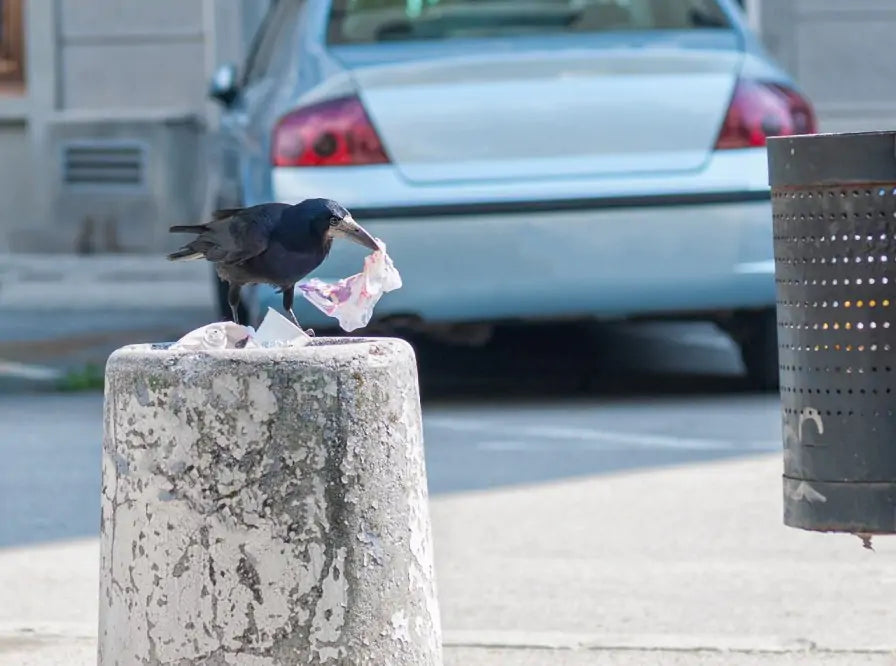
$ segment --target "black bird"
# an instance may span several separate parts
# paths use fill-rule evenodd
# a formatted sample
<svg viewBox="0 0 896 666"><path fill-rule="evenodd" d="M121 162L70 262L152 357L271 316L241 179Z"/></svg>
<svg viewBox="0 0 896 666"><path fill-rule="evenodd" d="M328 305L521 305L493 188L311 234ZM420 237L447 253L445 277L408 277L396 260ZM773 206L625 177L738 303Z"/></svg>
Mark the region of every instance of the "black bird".
<svg viewBox="0 0 896 666"><path fill-rule="evenodd" d="M319 266L328 255L335 237L344 237L373 250L379 249L377 243L369 233L354 221L349 212L336 201L315 197L296 204L268 203L244 208L222 209L213 212L213 221L198 225L177 225L169 228L172 233L195 233L198 237L167 257L172 261L204 258L213 263L220 278L229 284L228 297L234 322L239 323L237 309L240 299L240 290L243 285L264 283L278 287L283 297L283 306L298 327L298 322L293 310L295 284Z"/></svg>

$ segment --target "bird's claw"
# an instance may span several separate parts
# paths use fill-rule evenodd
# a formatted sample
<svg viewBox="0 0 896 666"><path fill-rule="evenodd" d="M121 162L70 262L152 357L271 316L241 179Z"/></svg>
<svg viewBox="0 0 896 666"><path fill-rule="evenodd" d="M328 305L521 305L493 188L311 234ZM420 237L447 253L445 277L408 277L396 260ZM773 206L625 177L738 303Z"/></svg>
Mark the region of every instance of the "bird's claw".
<svg viewBox="0 0 896 666"><path fill-rule="evenodd" d="M312 328L307 329L303 329L294 313L291 308L288 311L292 321L298 329L306 334L310 337L315 337L315 334Z"/></svg>

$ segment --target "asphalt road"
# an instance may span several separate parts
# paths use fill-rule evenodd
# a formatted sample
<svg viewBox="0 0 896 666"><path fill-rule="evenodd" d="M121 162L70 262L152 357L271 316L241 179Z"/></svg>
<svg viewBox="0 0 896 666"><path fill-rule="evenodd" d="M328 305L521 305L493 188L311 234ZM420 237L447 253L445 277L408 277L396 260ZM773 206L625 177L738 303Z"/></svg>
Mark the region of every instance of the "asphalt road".
<svg viewBox="0 0 896 666"><path fill-rule="evenodd" d="M457 348L416 340L425 409L426 449L431 493L438 494L711 459L748 455L777 448L778 426L775 396L750 395L743 388L740 363L732 342L708 324L640 325L618 326L532 326L499 332L485 349ZM0 393L0 547L96 535L99 522L101 419L102 397L99 393L74 395L17 395ZM45 314L25 311L0 316L0 349L16 340L60 339L87 335L101 324L103 334L112 336L61 356L69 363L86 355L104 359L108 352L139 333L147 339L171 339L210 320L210 312L154 309L134 312L112 309L106 312L72 311L57 314L52 330Z"/></svg>
<svg viewBox="0 0 896 666"><path fill-rule="evenodd" d="M456 367L450 389L430 389L430 397L424 401L426 454L431 494L435 495L503 486L750 455L779 448L777 398L773 395L751 395L723 377L695 383L691 375L663 374L644 379L630 372L610 375L583 390L578 374L533 352L525 362L506 364L480 351L480 362L467 365L467 382L478 389L479 398L463 388L464 372ZM62 395L0 395L0 547L97 535L99 520L101 425L102 396L98 393ZM500 385L519 385L524 376L531 380L514 395ZM428 369L429 352L421 353L424 377L439 373ZM490 392L477 379L490 375L494 389ZM529 371L540 363L542 371ZM553 367L553 376L543 368Z"/></svg>

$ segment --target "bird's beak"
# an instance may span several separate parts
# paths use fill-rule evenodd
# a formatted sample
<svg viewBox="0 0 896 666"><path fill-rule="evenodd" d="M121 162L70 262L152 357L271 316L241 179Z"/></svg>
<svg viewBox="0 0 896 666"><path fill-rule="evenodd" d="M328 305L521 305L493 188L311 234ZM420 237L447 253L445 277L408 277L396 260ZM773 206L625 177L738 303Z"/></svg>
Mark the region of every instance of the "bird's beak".
<svg viewBox="0 0 896 666"><path fill-rule="evenodd" d="M374 238L350 216L345 216L333 229L334 235L343 237L366 247L374 251L376 251L380 249L378 244Z"/></svg>

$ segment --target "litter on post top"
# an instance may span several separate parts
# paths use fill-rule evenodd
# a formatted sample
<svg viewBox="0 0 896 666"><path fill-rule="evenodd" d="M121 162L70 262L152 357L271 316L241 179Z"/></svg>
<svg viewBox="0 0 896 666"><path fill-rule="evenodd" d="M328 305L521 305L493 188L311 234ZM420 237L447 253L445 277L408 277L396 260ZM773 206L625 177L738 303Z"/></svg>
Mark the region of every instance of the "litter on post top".
<svg viewBox="0 0 896 666"><path fill-rule="evenodd" d="M257 331L250 326L242 326L230 321L212 323L193 330L182 337L172 345L170 349L177 349L197 351L205 351L225 349L250 349L280 347L301 347L309 344L312 338L280 313L270 308Z"/></svg>

